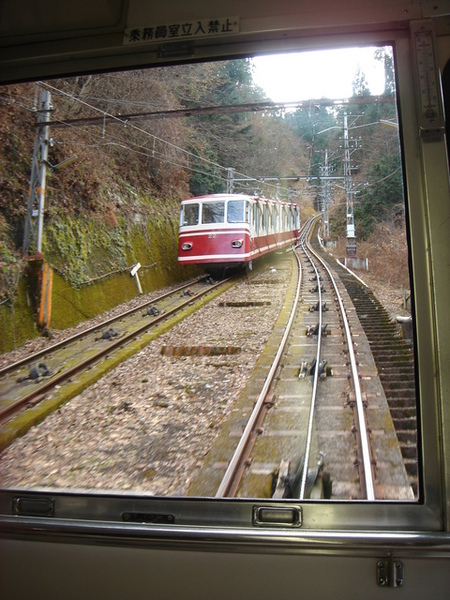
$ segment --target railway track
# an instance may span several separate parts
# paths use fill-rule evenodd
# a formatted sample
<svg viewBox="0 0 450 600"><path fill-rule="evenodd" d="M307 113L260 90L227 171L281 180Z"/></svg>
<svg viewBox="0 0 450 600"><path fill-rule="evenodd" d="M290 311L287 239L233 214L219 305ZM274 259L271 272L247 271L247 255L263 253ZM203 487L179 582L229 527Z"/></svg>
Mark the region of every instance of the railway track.
<svg viewBox="0 0 450 600"><path fill-rule="evenodd" d="M190 314L144 347L51 414L4 450L0 463L0 477L6 486L33 489L77 489L128 490L149 495L185 495L192 474L199 470L206 454L227 418L236 398L252 370L280 311L290 273L285 254L277 254L259 265L246 277L240 279L214 300L205 303L200 311L190 310Z"/></svg>
<svg viewBox="0 0 450 600"><path fill-rule="evenodd" d="M298 276L292 287L289 312L282 327L284 332L277 340L277 350L269 367L265 356L255 378L264 381L256 398L249 389L242 395L231 418L211 452L207 463L191 486L189 493L195 495L211 495L214 485L216 497L284 497L304 499L318 496L345 499L413 499L413 493L398 444L394 424L368 341L345 288L307 241L311 232L305 231L298 253Z"/></svg>
<svg viewBox="0 0 450 600"><path fill-rule="evenodd" d="M104 331L111 327L116 323L127 317L135 315L143 310L147 310L168 298L173 294L177 294L202 281L205 277L202 276L186 284L177 287L170 291L143 302L136 306L104 320L102 322L90 327L86 327L73 335L69 336L58 342L35 352L33 352L20 359L5 364L0 367L0 378L2 378L10 373L27 366L35 363L45 356L72 344L77 341L93 333Z"/></svg>
<svg viewBox="0 0 450 600"><path fill-rule="evenodd" d="M63 385L65 390L74 379L91 369L90 382L97 377L92 370L94 365L98 365L115 352L122 351L138 339L147 335L148 344L148 333L158 327L163 328L169 319L184 309L202 301L205 296L226 286L230 280L213 282L204 276L194 281L179 287L100 323L47 348L8 365L0 369L0 424L4 422L23 409L33 407ZM0 442L2 446L14 435L14 424L7 429L13 432ZM51 406L50 411L68 399L66 394L60 401L56 400ZM101 375L111 366L98 368ZM75 390L79 391L79 387L75 386ZM118 363L113 360L112 364Z"/></svg>
<svg viewBox="0 0 450 600"><path fill-rule="evenodd" d="M85 477L78 481L75 473L91 473L93 458L86 458L86 447L101 470L91 484L98 488L102 479L107 489L128 488L127 470L133 481L141 481L137 489L147 493L250 498L307 498L328 497L334 499L413 499L407 457L400 452L395 424L397 416L390 413L388 400L368 338L345 286L338 277L334 287L325 266L318 260L319 249L305 241L302 248L279 259L275 267L254 272L238 290L214 308L209 303L210 335L205 338L199 320L194 327L180 322L182 346L164 346L150 359L162 363L154 368L157 384L142 370L133 392L122 400L117 394L135 374L135 368L125 368L99 388L105 392L94 391L81 398L82 413L105 429L106 438L98 443L86 430L86 417L76 415L77 409L63 412L31 440L20 445L30 457L34 446L39 448L38 456L47 455L41 480L46 487L54 480L64 487L84 485ZM250 372L244 365L252 322L273 310L270 299L288 289L284 306L257 364ZM49 435L53 446L55 437L86 440L77 451L66 448L59 459L67 466L58 465L50 448L43 450ZM238 398L232 394L240 374L253 373ZM352 341L343 333L340 303L344 306ZM245 321L248 333L232 337L238 321ZM227 344L226 359L207 355ZM23 465L34 476L33 457ZM130 459L130 465L112 473L113 465L123 464ZM241 352L237 361L228 352L235 347ZM180 463L192 456L190 472ZM214 331L220 319L230 327ZM12 469L17 462L13 452L8 454ZM266 338L264 330L256 329L261 342ZM168 370L167 384L160 378L163 371ZM193 431L194 420L199 422L199 433ZM177 480L186 480L186 487L177 485ZM209 442L199 442L206 432ZM291 267L292 261L299 265L296 272ZM266 321L269 332L274 320ZM359 374L352 375L355 362Z"/></svg>
<svg viewBox="0 0 450 600"><path fill-rule="evenodd" d="M392 418L398 441L410 482L415 494L418 492L417 417L416 392L414 370L414 355L412 342L402 337L397 324L393 322L385 309L369 288L356 278L337 262L334 269L349 295L355 308L359 320L367 337L370 347L385 394ZM318 241L315 237L311 243L315 250L320 253L321 249Z"/></svg>

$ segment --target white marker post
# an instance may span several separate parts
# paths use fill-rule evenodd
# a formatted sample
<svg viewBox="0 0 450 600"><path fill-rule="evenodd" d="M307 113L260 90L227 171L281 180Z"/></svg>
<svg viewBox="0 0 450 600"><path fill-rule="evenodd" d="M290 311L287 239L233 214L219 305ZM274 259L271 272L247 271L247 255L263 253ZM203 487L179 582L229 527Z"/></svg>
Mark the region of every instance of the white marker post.
<svg viewBox="0 0 450 600"><path fill-rule="evenodd" d="M142 265L138 262L132 269L130 272L130 275L135 277L139 293L142 294L143 294L142 288L140 282L138 274L138 271Z"/></svg>

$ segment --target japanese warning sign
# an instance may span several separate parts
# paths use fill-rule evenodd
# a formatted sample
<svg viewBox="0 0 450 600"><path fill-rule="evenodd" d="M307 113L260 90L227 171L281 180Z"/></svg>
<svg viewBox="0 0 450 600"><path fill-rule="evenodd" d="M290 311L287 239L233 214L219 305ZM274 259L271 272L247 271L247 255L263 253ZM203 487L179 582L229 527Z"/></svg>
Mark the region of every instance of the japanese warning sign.
<svg viewBox="0 0 450 600"><path fill-rule="evenodd" d="M192 38L221 36L238 33L239 31L239 17L225 17L221 18L196 20L194 19L181 22L175 22L167 24L151 24L127 28L124 33L124 45L139 44L158 41L177 41L192 39Z"/></svg>

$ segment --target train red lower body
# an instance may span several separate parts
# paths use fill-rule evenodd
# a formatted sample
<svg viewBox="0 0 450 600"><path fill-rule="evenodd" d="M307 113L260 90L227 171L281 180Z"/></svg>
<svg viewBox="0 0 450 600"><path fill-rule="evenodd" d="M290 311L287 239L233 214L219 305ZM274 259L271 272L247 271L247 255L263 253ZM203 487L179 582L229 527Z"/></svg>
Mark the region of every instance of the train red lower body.
<svg viewBox="0 0 450 600"><path fill-rule="evenodd" d="M247 264L260 257L276 250L295 244L299 236L298 230L287 231L275 234L251 235L249 227L238 227L224 229L214 228L201 230L197 228L192 231L186 230L180 232L179 239L178 261L182 264L195 264L203 266L227 267Z"/></svg>

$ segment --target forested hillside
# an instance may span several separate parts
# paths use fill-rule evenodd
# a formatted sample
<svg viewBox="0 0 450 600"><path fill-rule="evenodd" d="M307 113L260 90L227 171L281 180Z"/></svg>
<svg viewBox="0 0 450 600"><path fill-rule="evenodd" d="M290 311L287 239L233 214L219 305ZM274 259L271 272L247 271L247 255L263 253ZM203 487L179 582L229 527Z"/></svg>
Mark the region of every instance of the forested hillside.
<svg viewBox="0 0 450 600"><path fill-rule="evenodd" d="M256 103L267 99L262 90L253 83L251 60L229 61L87 76L4 87L0 93L0 156L2 191L0 202L0 258L2 265L2 294L5 299L14 295L14 266L20 268L23 233L35 132L37 98L41 90L50 91L52 104L45 217L45 244L51 258L73 285L111 268L106 259L87 271L81 260L71 265L73 255L83 253L68 234L86 219L99 223L119 252L126 243L119 233L130 224L151 219L176 218L180 199L190 195L226 191L228 169L233 168L236 190L273 196L277 193L287 198L289 189L302 205L322 209L320 175L326 148L332 170L336 175L342 171L342 119L345 110L349 115L353 136L360 138L351 156L355 164L354 179L357 184L355 211L358 239L368 238L380 222L392 225L402 214L402 184L397 129L380 125L380 119L395 121L396 109L394 103L365 104L330 107L313 105L289 112L262 111L230 112L216 110L199 116L194 109ZM345 236L345 195L340 185L333 187L332 219L335 235ZM379 53L386 66L386 97L393 97L393 70L390 55ZM355 96L371 95L362 73L356 73L354 89ZM191 116L154 115L160 111L192 110ZM71 158L66 167L50 169Z"/></svg>

